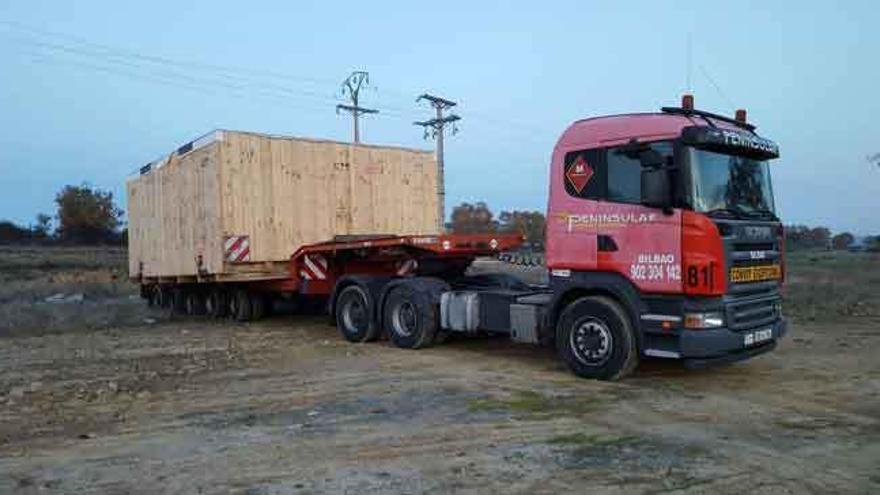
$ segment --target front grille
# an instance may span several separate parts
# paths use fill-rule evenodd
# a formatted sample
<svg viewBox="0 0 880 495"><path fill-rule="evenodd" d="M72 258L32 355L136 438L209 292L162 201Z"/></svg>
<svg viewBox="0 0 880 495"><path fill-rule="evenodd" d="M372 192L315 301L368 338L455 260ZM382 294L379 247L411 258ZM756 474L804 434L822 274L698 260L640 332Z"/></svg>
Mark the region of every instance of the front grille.
<svg viewBox="0 0 880 495"><path fill-rule="evenodd" d="M774 242L735 242L733 245L733 251L770 251L775 250Z"/></svg>
<svg viewBox="0 0 880 495"><path fill-rule="evenodd" d="M770 298L752 299L745 301L730 302L727 306L728 327L734 330L748 329L775 322L780 316L778 310L779 297L775 296Z"/></svg>

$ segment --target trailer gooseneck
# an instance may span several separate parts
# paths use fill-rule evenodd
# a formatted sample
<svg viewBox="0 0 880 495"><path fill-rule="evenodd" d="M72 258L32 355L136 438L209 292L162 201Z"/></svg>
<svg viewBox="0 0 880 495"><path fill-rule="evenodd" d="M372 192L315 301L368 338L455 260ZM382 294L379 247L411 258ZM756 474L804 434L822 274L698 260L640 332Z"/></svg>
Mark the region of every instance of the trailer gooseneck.
<svg viewBox="0 0 880 495"><path fill-rule="evenodd" d="M689 96L680 108L664 108L662 112L598 117L575 122L561 136L552 154L546 230L548 285L535 287L503 273L468 276L465 271L476 257L499 254L520 244L520 236L484 234L475 235L354 236L299 247L290 259L285 278L235 283L146 283L143 293L155 303L171 300L196 313L204 307L215 316L230 312L240 320L261 314L267 297L288 293L325 298L338 330L351 342L369 342L385 334L398 347L417 349L442 341L448 333L507 333L516 342L555 345L560 357L578 376L614 380L630 373L642 357L680 359L692 367L733 362L770 351L787 331L780 304L784 262L782 226L775 213L769 161L780 154L775 143L757 135L741 110L734 119L695 110Z"/></svg>

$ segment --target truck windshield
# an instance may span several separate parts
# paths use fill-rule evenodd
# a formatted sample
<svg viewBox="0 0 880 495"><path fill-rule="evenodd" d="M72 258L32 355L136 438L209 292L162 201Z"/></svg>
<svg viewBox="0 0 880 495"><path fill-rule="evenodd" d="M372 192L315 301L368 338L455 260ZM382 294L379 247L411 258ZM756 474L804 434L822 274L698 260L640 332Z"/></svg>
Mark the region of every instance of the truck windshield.
<svg viewBox="0 0 880 495"><path fill-rule="evenodd" d="M763 217L776 219L768 162L745 157L692 148L688 148L690 168L690 202L694 210L700 212L725 214L732 216Z"/></svg>

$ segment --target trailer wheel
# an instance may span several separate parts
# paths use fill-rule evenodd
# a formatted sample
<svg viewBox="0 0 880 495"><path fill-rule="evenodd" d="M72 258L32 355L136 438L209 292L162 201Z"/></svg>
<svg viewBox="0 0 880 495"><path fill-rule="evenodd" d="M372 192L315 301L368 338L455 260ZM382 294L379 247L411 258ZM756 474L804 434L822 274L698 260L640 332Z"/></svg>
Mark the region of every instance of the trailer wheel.
<svg viewBox="0 0 880 495"><path fill-rule="evenodd" d="M251 320L258 320L264 317L266 313L266 299L264 295L258 292L250 292Z"/></svg>
<svg viewBox="0 0 880 495"><path fill-rule="evenodd" d="M338 296L335 305L335 316L337 328L348 341L357 343L373 341L378 337L379 329L372 316L373 302L372 297L362 286L354 284L344 288Z"/></svg>
<svg viewBox="0 0 880 495"><path fill-rule="evenodd" d="M556 336L557 352L572 371L580 377L607 380L616 380L630 374L638 363L638 355L633 327L629 318L623 308L615 301L606 297L592 296L578 299L568 305L561 314L557 327Z"/></svg>
<svg viewBox="0 0 880 495"><path fill-rule="evenodd" d="M252 318L252 312L251 299L249 294L246 290L238 289L231 295L229 302L229 312L231 317L237 321L241 322L250 321Z"/></svg>
<svg viewBox="0 0 880 495"><path fill-rule="evenodd" d="M148 307L163 307L162 295L162 291L160 286L156 285L149 287L148 300Z"/></svg>
<svg viewBox="0 0 880 495"><path fill-rule="evenodd" d="M229 305L227 292L220 288L216 288L211 291L206 299L206 311L209 316L216 318L220 318L225 317L228 313Z"/></svg>
<svg viewBox="0 0 880 495"><path fill-rule="evenodd" d="M172 292L169 288L156 285L155 288L155 295L156 305L158 308L169 309L172 305Z"/></svg>
<svg viewBox="0 0 880 495"><path fill-rule="evenodd" d="M173 313L178 314L186 314L186 299L187 292L182 288L178 287L178 288L171 289L170 293L171 295L171 308Z"/></svg>
<svg viewBox="0 0 880 495"><path fill-rule="evenodd" d="M193 290L186 292L185 299L185 304L186 314L192 316L199 316L205 314L205 297L200 292Z"/></svg>
<svg viewBox="0 0 880 495"><path fill-rule="evenodd" d="M436 307L427 292L418 290L410 284L404 283L393 289L387 297L383 313L384 317L384 326L395 346L402 348L415 349L425 347L432 344L438 331L439 321Z"/></svg>

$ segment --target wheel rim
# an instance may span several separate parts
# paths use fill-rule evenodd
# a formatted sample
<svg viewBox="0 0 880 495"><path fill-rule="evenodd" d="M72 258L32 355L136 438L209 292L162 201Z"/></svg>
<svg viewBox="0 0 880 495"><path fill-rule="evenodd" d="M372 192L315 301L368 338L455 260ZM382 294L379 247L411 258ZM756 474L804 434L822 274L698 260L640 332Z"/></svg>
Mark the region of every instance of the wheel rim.
<svg viewBox="0 0 880 495"><path fill-rule="evenodd" d="M161 290L157 287L152 289L150 295L149 306L156 307L161 307L162 303L161 296Z"/></svg>
<svg viewBox="0 0 880 495"><path fill-rule="evenodd" d="M606 323L593 317L578 321L570 335L569 344L576 358L581 362L590 366L599 366L603 364L610 358L613 345L613 336Z"/></svg>
<svg viewBox="0 0 880 495"><path fill-rule="evenodd" d="M410 301L404 301L394 307L392 314L392 327L396 334L403 336L410 336L417 330L417 314L415 306Z"/></svg>
<svg viewBox="0 0 880 495"><path fill-rule="evenodd" d="M342 309L342 317L344 329L347 333L354 334L361 332L365 328L368 323L368 317L365 305L361 297L350 297L344 303Z"/></svg>

